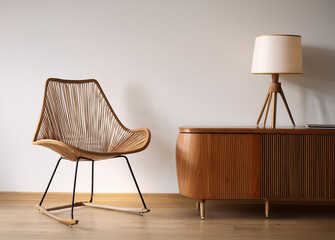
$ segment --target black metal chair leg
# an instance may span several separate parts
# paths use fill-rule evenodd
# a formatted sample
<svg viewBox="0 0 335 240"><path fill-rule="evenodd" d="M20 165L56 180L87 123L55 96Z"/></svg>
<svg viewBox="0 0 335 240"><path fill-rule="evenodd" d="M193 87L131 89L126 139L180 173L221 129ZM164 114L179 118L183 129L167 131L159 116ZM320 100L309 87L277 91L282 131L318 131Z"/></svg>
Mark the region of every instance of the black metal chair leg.
<svg viewBox="0 0 335 240"><path fill-rule="evenodd" d="M71 219L73 219L73 215L74 203L75 197L76 181L77 177L78 165L80 158L78 158L76 162L76 166L74 180L73 193L72 197L71 212Z"/></svg>
<svg viewBox="0 0 335 240"><path fill-rule="evenodd" d="M92 172L91 177L92 175L91 188L91 194L90 201L88 202L92 202L93 201L93 197L94 183L94 162L92 159Z"/></svg>
<svg viewBox="0 0 335 240"><path fill-rule="evenodd" d="M46 189L42 198L39 204L39 206L41 206L47 193L52 181L57 169L60 162L63 158L64 157L60 157L58 161L57 162L56 166L51 177L51 179L50 179Z"/></svg>
<svg viewBox="0 0 335 240"><path fill-rule="evenodd" d="M143 204L144 208L147 209L145 202L141 193L140 189L138 185L134 174L132 170L131 166L127 157L125 156L121 156L119 157L123 157L125 158L127 163L132 176L134 181L139 194Z"/></svg>

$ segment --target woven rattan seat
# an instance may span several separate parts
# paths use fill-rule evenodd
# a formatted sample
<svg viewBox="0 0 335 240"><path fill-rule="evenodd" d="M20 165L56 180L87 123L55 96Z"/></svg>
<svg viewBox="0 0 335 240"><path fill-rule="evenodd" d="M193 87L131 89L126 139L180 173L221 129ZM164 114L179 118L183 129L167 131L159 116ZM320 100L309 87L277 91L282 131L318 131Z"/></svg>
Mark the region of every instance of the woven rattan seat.
<svg viewBox="0 0 335 240"><path fill-rule="evenodd" d="M103 208L112 210L142 213L149 212L144 201L127 157L123 155L142 151L147 147L150 141L150 131L146 128L131 130L125 127L120 121L114 112L106 97L97 81L93 79L85 80L67 80L51 78L47 80L45 88L42 110L38 126L33 141L33 145L40 145L48 148L60 154L61 158L58 161L49 183L40 203L37 207L40 211L53 218L63 223L72 225L79 222L73 219L73 208L77 206L87 206ZM138 208L134 209L99 205L92 203L93 191L94 161L99 160L124 157L125 158L142 201L144 208ZM76 162L76 166L73 193L72 204L64 206L48 209L42 208L42 203L54 176L59 164L62 159L65 159ZM76 179L79 161L92 161L92 179L91 198L89 202L74 202L75 195ZM71 206L71 219L63 219L49 211L57 210Z"/></svg>
<svg viewBox="0 0 335 240"><path fill-rule="evenodd" d="M47 147L59 153L65 158L69 160L76 161L79 157L83 157L95 160L107 159L116 156L142 151L147 147L150 141L150 133L148 129L144 128L134 130L130 130L122 124L114 112L100 86L98 82L94 79L77 81L56 79L48 79L46 83L44 100L40 120L34 137L33 144Z"/></svg>

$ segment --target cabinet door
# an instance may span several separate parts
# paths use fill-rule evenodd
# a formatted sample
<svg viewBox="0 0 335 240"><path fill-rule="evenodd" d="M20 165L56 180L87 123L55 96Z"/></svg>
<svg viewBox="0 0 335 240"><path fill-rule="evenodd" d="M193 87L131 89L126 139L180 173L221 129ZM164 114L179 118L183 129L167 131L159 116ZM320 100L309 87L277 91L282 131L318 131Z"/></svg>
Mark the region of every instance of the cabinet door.
<svg viewBox="0 0 335 240"><path fill-rule="evenodd" d="M261 196L265 198L280 199L335 199L335 167L334 163L335 151L335 135L305 135L265 134L261 138L262 153L261 155L262 161L261 170L262 174L261 181Z"/></svg>
<svg viewBox="0 0 335 240"><path fill-rule="evenodd" d="M196 134L180 133L177 140L176 155L178 182L180 193L185 196L200 199L251 199L260 198L260 134Z"/></svg>

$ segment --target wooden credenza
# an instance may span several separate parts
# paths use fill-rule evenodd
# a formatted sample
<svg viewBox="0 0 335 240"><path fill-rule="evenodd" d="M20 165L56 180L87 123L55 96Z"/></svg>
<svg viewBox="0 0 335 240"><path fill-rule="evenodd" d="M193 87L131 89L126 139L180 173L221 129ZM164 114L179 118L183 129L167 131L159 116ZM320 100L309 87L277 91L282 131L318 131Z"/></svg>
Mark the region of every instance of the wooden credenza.
<svg viewBox="0 0 335 240"><path fill-rule="evenodd" d="M180 127L176 148L176 161L179 190L182 195L195 199L197 208L200 208L200 215L203 220L205 213L205 200L214 199L265 199L265 214L268 218L270 200L311 200L324 201L335 200L335 129L311 129L303 127L279 128L274 129L251 127L235 128L221 127Z"/></svg>

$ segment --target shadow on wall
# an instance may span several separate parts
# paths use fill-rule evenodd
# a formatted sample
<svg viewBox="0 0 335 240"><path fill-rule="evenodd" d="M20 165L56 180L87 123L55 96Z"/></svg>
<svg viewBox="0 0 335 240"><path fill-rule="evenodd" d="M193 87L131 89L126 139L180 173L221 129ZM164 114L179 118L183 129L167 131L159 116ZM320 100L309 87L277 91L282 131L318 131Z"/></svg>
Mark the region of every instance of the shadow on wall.
<svg viewBox="0 0 335 240"><path fill-rule="evenodd" d="M309 46L305 46L303 49L303 75L296 75L291 78L295 81L290 81L291 84L296 84L301 90L303 113L304 119L308 119L308 116L312 116L318 113L322 116L321 122L319 123L335 122L330 113L331 109L327 108L326 102L331 98L331 102L335 104L335 50ZM312 106L310 102L316 102Z"/></svg>

